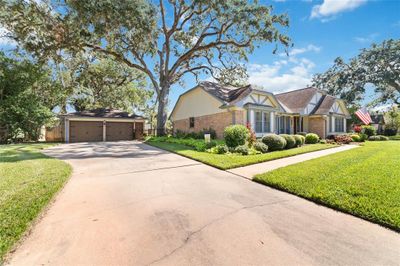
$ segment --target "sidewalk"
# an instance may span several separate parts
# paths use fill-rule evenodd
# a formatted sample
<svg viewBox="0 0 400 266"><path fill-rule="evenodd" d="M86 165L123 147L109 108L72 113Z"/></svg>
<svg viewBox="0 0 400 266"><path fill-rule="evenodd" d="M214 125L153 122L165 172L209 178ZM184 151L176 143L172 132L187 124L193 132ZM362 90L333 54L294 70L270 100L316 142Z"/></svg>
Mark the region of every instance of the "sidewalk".
<svg viewBox="0 0 400 266"><path fill-rule="evenodd" d="M242 167L235 168L227 170L229 172L234 174L239 175L248 179L252 179L255 175L267 172L283 167L294 164L328 155L343 151L344 151L359 147L360 146L354 145L346 145L330 149L312 152L285 158L270 161L251 165Z"/></svg>

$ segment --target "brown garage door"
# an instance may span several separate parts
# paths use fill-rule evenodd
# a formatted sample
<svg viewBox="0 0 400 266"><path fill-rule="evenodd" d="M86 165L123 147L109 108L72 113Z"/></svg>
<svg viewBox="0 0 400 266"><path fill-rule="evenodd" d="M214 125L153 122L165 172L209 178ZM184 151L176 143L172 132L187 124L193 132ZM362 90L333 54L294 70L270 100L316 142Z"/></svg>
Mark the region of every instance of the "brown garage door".
<svg viewBox="0 0 400 266"><path fill-rule="evenodd" d="M106 140L108 141L129 140L133 140L134 136L133 129L133 123L131 122L107 122L106 125Z"/></svg>
<svg viewBox="0 0 400 266"><path fill-rule="evenodd" d="M103 139L103 122L85 121L70 121L70 142L83 142L102 141Z"/></svg>
<svg viewBox="0 0 400 266"><path fill-rule="evenodd" d="M136 122L135 125L135 138L138 139L142 139L143 137L143 124L145 123L141 122Z"/></svg>

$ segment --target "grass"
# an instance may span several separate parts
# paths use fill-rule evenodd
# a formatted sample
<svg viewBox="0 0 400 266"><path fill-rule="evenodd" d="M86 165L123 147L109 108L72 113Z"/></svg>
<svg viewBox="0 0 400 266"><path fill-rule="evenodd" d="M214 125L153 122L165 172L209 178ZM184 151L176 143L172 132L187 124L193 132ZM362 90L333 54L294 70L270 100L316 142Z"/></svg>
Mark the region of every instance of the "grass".
<svg viewBox="0 0 400 266"><path fill-rule="evenodd" d="M66 163L59 160L48 157L39 152L42 149L50 146L54 144L23 144L19 145L0 145L0 266L6 254L21 237L33 221L50 201L54 195L65 183L71 173L71 167Z"/></svg>
<svg viewBox="0 0 400 266"><path fill-rule="evenodd" d="M400 141L380 141L378 142L366 142L363 147L319 158L282 168L263 174L255 176L254 180L261 183L292 193L319 203L354 215L396 230L400 232Z"/></svg>
<svg viewBox="0 0 400 266"><path fill-rule="evenodd" d="M154 141L149 140L147 143L153 146L176 153L183 156L196 160L215 167L224 170L248 165L296 155L330 148L335 147L333 144L319 144L307 145L297 148L287 150L270 152L269 153L253 155L225 154L214 154L206 152L201 152L197 151L193 148L182 144Z"/></svg>

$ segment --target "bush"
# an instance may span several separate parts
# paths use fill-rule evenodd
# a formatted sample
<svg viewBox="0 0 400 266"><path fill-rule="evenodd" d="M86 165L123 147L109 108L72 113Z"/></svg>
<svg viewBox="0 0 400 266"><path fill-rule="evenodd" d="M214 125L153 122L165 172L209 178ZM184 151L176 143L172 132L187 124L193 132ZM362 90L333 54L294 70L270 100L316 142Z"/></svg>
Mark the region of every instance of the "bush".
<svg viewBox="0 0 400 266"><path fill-rule="evenodd" d="M367 125L363 125L365 126L362 126L362 133L366 134L368 137L372 136L376 134L376 130L374 126Z"/></svg>
<svg viewBox="0 0 400 266"><path fill-rule="evenodd" d="M293 136L296 142L296 146L300 146L304 145L305 141L305 137L302 135L295 135Z"/></svg>
<svg viewBox="0 0 400 266"><path fill-rule="evenodd" d="M307 134L307 132L297 132L297 135L300 135L305 137Z"/></svg>
<svg viewBox="0 0 400 266"><path fill-rule="evenodd" d="M263 153L266 153L268 150L268 146L262 142L260 141L256 141L255 143L254 141L253 147L254 149Z"/></svg>
<svg viewBox="0 0 400 266"><path fill-rule="evenodd" d="M211 142L206 143L206 149L209 149L213 147L217 146L217 142L213 140L209 141Z"/></svg>
<svg viewBox="0 0 400 266"><path fill-rule="evenodd" d="M296 146L296 141L294 137L290 135L286 134L280 134L280 136L284 138L286 140L286 144L285 149L290 149Z"/></svg>
<svg viewBox="0 0 400 266"><path fill-rule="evenodd" d="M305 137L305 143L310 144L314 144L318 143L319 139L319 136L316 134L312 133L308 133Z"/></svg>
<svg viewBox="0 0 400 266"><path fill-rule="evenodd" d="M353 142L361 142L361 138L360 135L356 134L353 134L349 137L351 137Z"/></svg>
<svg viewBox="0 0 400 266"><path fill-rule="evenodd" d="M354 126L353 130L355 131L353 132L360 133L361 133L362 129L362 127L358 125L357 125L355 126Z"/></svg>
<svg viewBox="0 0 400 266"><path fill-rule="evenodd" d="M384 130L384 134L387 136L395 136L397 133L398 129L393 127L388 127L386 126Z"/></svg>
<svg viewBox="0 0 400 266"><path fill-rule="evenodd" d="M336 142L340 144L348 144L352 141L352 137L348 135L337 135L335 138L335 142Z"/></svg>
<svg viewBox="0 0 400 266"><path fill-rule="evenodd" d="M322 144L327 144L327 140L323 139L321 139L320 142Z"/></svg>
<svg viewBox="0 0 400 266"><path fill-rule="evenodd" d="M216 146L215 145L215 149L214 147L216 153L219 154L224 154L228 152L229 150L229 149L225 144L221 144Z"/></svg>
<svg viewBox="0 0 400 266"><path fill-rule="evenodd" d="M267 145L269 150L271 151L282 150L286 145L286 140L282 137L278 135L274 134L268 134L264 136L263 135L262 142Z"/></svg>
<svg viewBox="0 0 400 266"><path fill-rule="evenodd" d="M363 142L367 140L368 139L368 135L364 134L365 133L361 133L359 134L360 138L360 141Z"/></svg>
<svg viewBox="0 0 400 266"><path fill-rule="evenodd" d="M379 135L374 135L376 136L371 136L367 139L370 141L385 141L389 140L389 138L385 136Z"/></svg>
<svg viewBox="0 0 400 266"><path fill-rule="evenodd" d="M239 145L241 146L237 146L234 150L235 153L238 153L244 155L248 155L249 153L249 148L245 145Z"/></svg>
<svg viewBox="0 0 400 266"><path fill-rule="evenodd" d="M224 136L225 142L228 147L234 148L241 145L244 145L249 136L249 132L247 128L245 126L241 125L233 125L226 127L224 131Z"/></svg>

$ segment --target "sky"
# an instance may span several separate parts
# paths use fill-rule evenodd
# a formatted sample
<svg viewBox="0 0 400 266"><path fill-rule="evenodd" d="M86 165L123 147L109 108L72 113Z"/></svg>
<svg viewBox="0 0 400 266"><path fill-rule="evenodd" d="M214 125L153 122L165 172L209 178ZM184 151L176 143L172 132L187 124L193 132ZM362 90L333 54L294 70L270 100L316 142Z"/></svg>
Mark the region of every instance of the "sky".
<svg viewBox="0 0 400 266"><path fill-rule="evenodd" d="M266 44L257 49L249 57L247 64L250 83L261 87L273 93L299 89L311 84L313 74L324 72L332 65L335 58L339 56L346 59L356 56L362 48L367 48L373 43L379 43L389 38L400 39L400 0L388 0L384 1L374 0L276 0L259 1L264 4L273 5L275 14L287 13L290 20L290 27L285 31L292 39L294 47L290 49L288 57L282 50L273 55L274 44ZM196 85L196 81L193 77L185 76L185 87L174 85L170 94L169 111L173 108L179 95L190 89ZM0 49L12 46L7 39L0 38ZM365 102L371 101L373 91L369 89ZM0 36L5 33L0 27ZM204 79L211 79L205 75Z"/></svg>

